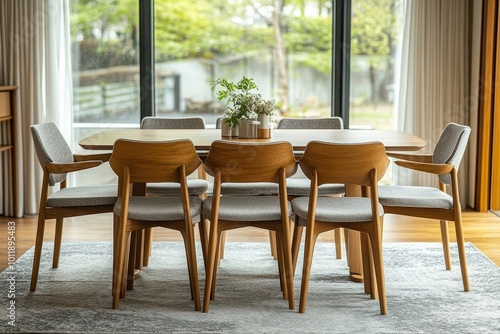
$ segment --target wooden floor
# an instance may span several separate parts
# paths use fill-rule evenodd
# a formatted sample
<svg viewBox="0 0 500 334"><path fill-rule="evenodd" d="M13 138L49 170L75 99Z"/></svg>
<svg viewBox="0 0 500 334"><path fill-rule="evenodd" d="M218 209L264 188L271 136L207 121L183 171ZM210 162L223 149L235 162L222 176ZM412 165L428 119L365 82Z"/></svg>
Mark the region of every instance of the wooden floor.
<svg viewBox="0 0 500 334"><path fill-rule="evenodd" d="M500 218L492 213L480 213L466 210L463 215L464 231L465 240L472 243L494 262L498 266L500 266ZM419 219L387 214L384 219L384 232L383 241L388 242L440 242L439 224L436 220ZM63 242L89 241L111 241L112 223L111 213L67 219L64 223ZM16 218L0 217L0 234L3 239L0 243L0 271L6 269L8 262L8 222L15 222L15 253L16 259L34 245L36 230L36 217L30 218ZM227 232L227 241L236 241L257 242L268 241L268 232L257 229L249 228ZM155 241L181 241L180 233L161 228L156 228L153 233ZM45 241L53 240L54 220L46 222ZM332 233L325 233L320 237L319 242L332 242ZM450 241L455 242L453 224L450 224ZM50 256L48 253L43 256Z"/></svg>

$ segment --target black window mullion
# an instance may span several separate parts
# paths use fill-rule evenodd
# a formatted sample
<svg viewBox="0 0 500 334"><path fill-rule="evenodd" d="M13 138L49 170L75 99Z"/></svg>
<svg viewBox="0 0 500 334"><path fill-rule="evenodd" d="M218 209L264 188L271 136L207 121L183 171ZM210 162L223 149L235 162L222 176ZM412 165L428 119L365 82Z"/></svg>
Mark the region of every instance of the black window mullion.
<svg viewBox="0 0 500 334"><path fill-rule="evenodd" d="M351 18L351 0L332 0L333 4L334 14L332 30L333 35L332 56L332 112L333 116L340 116L343 120L345 128L349 128L349 117L350 73L350 40Z"/></svg>
<svg viewBox="0 0 500 334"><path fill-rule="evenodd" d="M139 53L140 57L139 61L140 69L140 120L147 116L153 116L156 114L155 107L155 77L154 48L154 0L139 0L139 49L140 47Z"/></svg>

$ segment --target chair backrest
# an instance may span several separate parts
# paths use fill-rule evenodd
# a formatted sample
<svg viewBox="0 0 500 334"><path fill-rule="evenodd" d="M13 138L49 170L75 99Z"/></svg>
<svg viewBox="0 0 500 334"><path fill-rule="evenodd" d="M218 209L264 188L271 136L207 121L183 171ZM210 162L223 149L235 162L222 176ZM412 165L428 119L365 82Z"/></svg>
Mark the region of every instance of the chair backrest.
<svg viewBox="0 0 500 334"><path fill-rule="evenodd" d="M453 123L449 123L444 129L439 138L434 150L432 159L433 163L444 164L453 164L457 171L461 161L465 152L471 131L470 127ZM439 175L440 182L450 186L451 180L451 175L446 174L444 175Z"/></svg>
<svg viewBox="0 0 500 334"><path fill-rule="evenodd" d="M297 163L294 157L293 149L290 143L286 142L260 143L240 143L217 140L213 142L210 149L207 157L204 163L204 167L208 174L215 177L217 169L221 171L221 182L270 182L279 183L280 175L280 170L284 167L286 178L291 176L297 171Z"/></svg>
<svg viewBox="0 0 500 334"><path fill-rule="evenodd" d="M37 156L41 165L45 170L45 165L50 162L55 163L70 163L74 162L74 159L72 151L59 130L54 123L46 123L42 124L37 124L30 127L33 140ZM49 174L48 183L51 187L58 183L64 181L66 178L66 174Z"/></svg>
<svg viewBox="0 0 500 334"><path fill-rule="evenodd" d="M341 117L328 117L324 118L284 118L279 121L278 125L278 129L343 129L343 121Z"/></svg>
<svg viewBox="0 0 500 334"><path fill-rule="evenodd" d="M114 144L113 151L109 161L111 168L121 179L124 174L124 168L128 167L130 171L130 182L135 183L170 182L180 182L181 176L180 167L184 166L186 175L188 175L195 171L201 163L193 144L190 140L186 139L160 142L156 141L139 141L122 139L118 139Z"/></svg>
<svg viewBox="0 0 500 334"><path fill-rule="evenodd" d="M205 123L203 117L154 117L150 116L148 117L144 117L141 122L141 129L205 129Z"/></svg>
<svg viewBox="0 0 500 334"><path fill-rule="evenodd" d="M299 162L302 170L309 179L313 179L313 172L316 171L318 176L318 185L329 183L334 183L353 184L365 186L369 186L371 179L370 172L375 169L377 172L377 182L383 177L389 164L384 145L380 142L376 142L355 144L339 144L315 141L311 141L307 145L303 155Z"/></svg>
<svg viewBox="0 0 500 334"><path fill-rule="evenodd" d="M222 118L222 116L218 116L216 119L215 124L215 128L217 129L221 129L222 125L223 116Z"/></svg>

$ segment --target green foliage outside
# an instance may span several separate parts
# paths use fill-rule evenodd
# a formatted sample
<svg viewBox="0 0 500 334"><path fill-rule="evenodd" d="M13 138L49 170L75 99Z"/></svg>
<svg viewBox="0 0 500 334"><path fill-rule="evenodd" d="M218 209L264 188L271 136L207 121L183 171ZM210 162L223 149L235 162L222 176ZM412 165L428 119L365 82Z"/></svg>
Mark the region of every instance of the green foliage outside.
<svg viewBox="0 0 500 334"><path fill-rule="evenodd" d="M308 66L325 75L331 74L332 16L332 0L155 0L155 60L159 62L193 58L215 60L231 57L244 57L250 55L264 55L276 51L275 19L274 10L280 10L279 23L285 56L296 66ZM113 66L138 64L139 16L138 0L71 0L71 20L73 48L79 51L72 53L80 58L73 61L79 71L105 68ZM369 98L372 103L387 97L382 85L376 87L377 71L385 72L389 81L393 68L392 59L396 43L396 0L353 0L351 32L351 55L365 56L369 64L369 76L373 94ZM248 16L249 7L255 11L252 23Z"/></svg>
<svg viewBox="0 0 500 334"><path fill-rule="evenodd" d="M157 0L155 4L155 44L157 61L200 57L209 59L220 56L267 50L273 45L273 31L271 26L265 24L252 26L234 23L229 18L245 19L244 4L253 1L195 0ZM72 0L71 5L71 14L72 38L75 43L78 39L85 46L104 57L114 50L126 56L122 61L126 63L137 62L138 24L138 0ZM307 4L313 3L325 13L331 6L329 1L293 1L283 1L297 14L293 16L283 16L283 25L285 45L288 52L299 55L298 59L302 63L315 68L323 74L331 71L331 58L332 28L331 16L305 16L303 12ZM352 54L370 56L370 63L377 67L381 67L384 59L391 54L395 41L394 20L394 0L361 0L353 2L352 42L351 49ZM99 65L94 63L87 67L95 68ZM102 34L96 34L95 30L101 30Z"/></svg>

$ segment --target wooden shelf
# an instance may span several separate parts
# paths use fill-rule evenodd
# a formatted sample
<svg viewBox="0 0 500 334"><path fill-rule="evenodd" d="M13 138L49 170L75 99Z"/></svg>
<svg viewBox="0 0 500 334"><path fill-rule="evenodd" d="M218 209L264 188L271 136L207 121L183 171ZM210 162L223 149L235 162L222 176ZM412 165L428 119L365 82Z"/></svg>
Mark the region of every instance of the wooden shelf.
<svg viewBox="0 0 500 334"><path fill-rule="evenodd" d="M13 146L11 145L0 145L0 152L7 151L13 149Z"/></svg>
<svg viewBox="0 0 500 334"><path fill-rule="evenodd" d="M11 167L12 173L11 177L12 183L12 187L11 194L7 193L7 196L13 196L13 209L14 215L17 208L17 169L15 155L15 128L14 124L15 120L15 94L17 90L17 86L0 86L0 123L5 122L9 123L8 127L10 130L10 143L0 144L0 153L6 152L11 151ZM2 186L8 183L7 175L3 174L2 176ZM0 159L4 159L7 155L0 154ZM0 196L5 196L6 192L1 192ZM4 211L3 215L5 215Z"/></svg>

